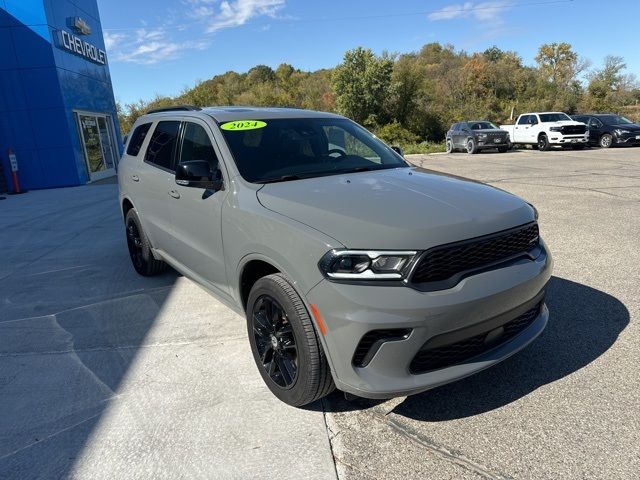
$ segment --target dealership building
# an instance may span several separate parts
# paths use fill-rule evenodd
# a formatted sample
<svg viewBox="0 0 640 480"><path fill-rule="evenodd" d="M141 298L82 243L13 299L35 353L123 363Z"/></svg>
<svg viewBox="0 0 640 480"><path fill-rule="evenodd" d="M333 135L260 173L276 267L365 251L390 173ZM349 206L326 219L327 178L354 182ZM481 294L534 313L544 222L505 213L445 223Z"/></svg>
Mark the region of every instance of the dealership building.
<svg viewBox="0 0 640 480"><path fill-rule="evenodd" d="M32 189L81 185L114 175L122 145L108 63L96 0L0 0L0 160L11 191L12 175L8 151L14 152L18 170L17 175L21 188Z"/></svg>

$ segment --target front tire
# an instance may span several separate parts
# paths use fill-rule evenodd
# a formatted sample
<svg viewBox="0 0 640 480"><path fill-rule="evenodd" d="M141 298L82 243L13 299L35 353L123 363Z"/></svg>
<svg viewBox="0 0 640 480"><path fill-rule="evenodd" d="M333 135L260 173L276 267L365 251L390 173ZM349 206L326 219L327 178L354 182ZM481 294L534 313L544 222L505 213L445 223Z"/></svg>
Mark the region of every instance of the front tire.
<svg viewBox="0 0 640 480"><path fill-rule="evenodd" d="M335 387L326 357L314 326L302 300L286 278L281 273L261 277L254 285L249 295L246 311L248 335L254 359L264 382L272 393L282 401L296 407L308 404L329 394Z"/></svg>
<svg viewBox="0 0 640 480"><path fill-rule="evenodd" d="M610 148L613 144L613 137L611 134L605 133L600 138L599 142L599 146L602 148Z"/></svg>
<svg viewBox="0 0 640 480"><path fill-rule="evenodd" d="M468 154L476 154L478 151L476 143L474 139L472 138L468 138L466 146L466 150Z"/></svg>
<svg viewBox="0 0 640 480"><path fill-rule="evenodd" d="M537 145L539 150L542 151L547 151L550 149L550 145L548 139L546 135L543 134L539 136Z"/></svg>
<svg viewBox="0 0 640 480"><path fill-rule="evenodd" d="M125 224L127 243L131 261L137 273L143 276L155 276L165 271L168 265L161 260L155 259L151 250L151 245L147 237L142 228L141 223L136 212L132 207L127 213L125 219Z"/></svg>
<svg viewBox="0 0 640 480"><path fill-rule="evenodd" d="M446 142L446 153L448 154L453 153L453 144L451 139L447 139Z"/></svg>

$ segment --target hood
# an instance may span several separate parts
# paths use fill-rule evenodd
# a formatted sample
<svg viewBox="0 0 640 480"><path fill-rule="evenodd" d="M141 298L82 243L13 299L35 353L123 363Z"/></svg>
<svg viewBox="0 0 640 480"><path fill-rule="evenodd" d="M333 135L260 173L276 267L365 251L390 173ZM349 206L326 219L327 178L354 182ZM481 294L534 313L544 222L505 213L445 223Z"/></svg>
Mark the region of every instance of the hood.
<svg viewBox="0 0 640 480"><path fill-rule="evenodd" d="M330 176L268 184L257 192L258 199L264 207L313 227L334 238L349 248L378 249L402 249L421 250L443 244L501 231L533 221L534 217L531 207L521 199L504 191L476 182L416 168L392 169Z"/></svg>
<svg viewBox="0 0 640 480"><path fill-rule="evenodd" d="M634 124L616 124L614 125L610 125L612 128L617 129L626 130L635 132L640 131L640 125Z"/></svg>

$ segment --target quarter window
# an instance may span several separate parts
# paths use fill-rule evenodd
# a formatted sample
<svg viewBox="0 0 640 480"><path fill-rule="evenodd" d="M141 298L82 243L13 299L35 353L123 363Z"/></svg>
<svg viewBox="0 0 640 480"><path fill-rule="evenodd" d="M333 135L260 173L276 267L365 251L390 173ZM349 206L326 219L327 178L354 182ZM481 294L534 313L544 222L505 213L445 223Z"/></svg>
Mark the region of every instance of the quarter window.
<svg viewBox="0 0 640 480"><path fill-rule="evenodd" d="M131 156L137 156L139 153L143 143L151 126L151 123L147 123L138 126L134 131L128 144L127 151L126 153Z"/></svg>
<svg viewBox="0 0 640 480"><path fill-rule="evenodd" d="M162 121L157 124L150 140L145 157L145 161L161 168L173 171L174 167L173 162L174 152L177 140L180 122L176 121Z"/></svg>
<svg viewBox="0 0 640 480"><path fill-rule="evenodd" d="M185 124L183 141L180 156L180 163L192 160L205 160L210 164L211 172L219 171L219 163L213 146L209 136L203 127L194 123L189 122Z"/></svg>

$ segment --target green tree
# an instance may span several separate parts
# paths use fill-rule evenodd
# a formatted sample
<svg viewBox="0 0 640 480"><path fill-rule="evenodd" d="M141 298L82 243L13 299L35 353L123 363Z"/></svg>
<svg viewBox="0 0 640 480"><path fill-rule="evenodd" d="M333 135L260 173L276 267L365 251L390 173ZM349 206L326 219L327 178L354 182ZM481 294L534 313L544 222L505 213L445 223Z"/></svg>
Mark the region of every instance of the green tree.
<svg viewBox="0 0 640 480"><path fill-rule="evenodd" d="M389 58L376 56L371 50L359 47L345 53L343 62L335 68L332 79L338 111L360 123L371 126L383 124L387 118L384 106L390 91L393 68L393 61Z"/></svg>

